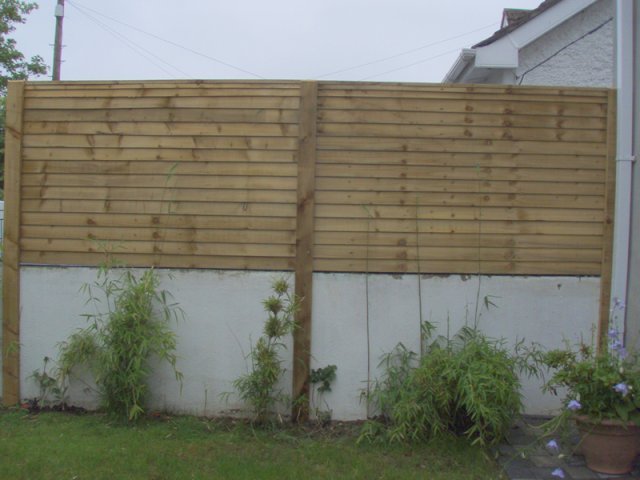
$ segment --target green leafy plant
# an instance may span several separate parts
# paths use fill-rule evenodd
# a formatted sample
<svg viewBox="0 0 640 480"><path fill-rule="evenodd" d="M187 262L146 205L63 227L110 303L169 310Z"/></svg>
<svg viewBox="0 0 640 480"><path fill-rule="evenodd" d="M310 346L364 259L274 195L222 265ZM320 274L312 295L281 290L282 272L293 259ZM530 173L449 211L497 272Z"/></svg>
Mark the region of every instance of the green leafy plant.
<svg viewBox="0 0 640 480"><path fill-rule="evenodd" d="M543 361L554 373L542 389L557 395L560 388L565 388L566 392L564 416L575 414L585 415L597 422L607 419L613 419L625 422L631 421L640 426L640 359L637 353L630 354L623 345L620 332L615 325L616 312L625 308L617 301L612 309L607 345L599 351L595 348L595 342L592 338L591 345L581 342L574 348L555 349L545 353Z"/></svg>
<svg viewBox="0 0 640 480"><path fill-rule="evenodd" d="M181 382L182 375L176 368L176 335L168 326L172 319L177 320L184 314L177 305L169 302L170 295L165 290L159 290L159 277L153 269L146 270L138 277L129 269L114 269L104 265L99 271L97 281L82 288L89 298L88 302L94 306L96 312L84 315L89 322L89 326L76 332L60 345L59 370L62 380L66 381L75 367L86 366L93 373L103 405L107 412L133 421L143 414L148 392L147 380L152 368L152 357L168 362L173 369L177 381Z"/></svg>
<svg viewBox="0 0 640 480"><path fill-rule="evenodd" d="M439 337L425 347L425 352L419 361L417 355L400 344L391 353L384 356L381 363L385 373L380 381L376 382L368 398L379 413L378 418L368 421L361 434L360 440L371 440L379 438L395 442L422 442L447 432L465 436L474 444L491 445L501 441L514 419L521 411L519 371L535 374L537 370L534 350L526 349L521 341L513 354L508 350L504 342L487 338L477 328L463 327L453 338ZM423 329L423 334L430 338L433 328L429 326Z"/></svg>
<svg viewBox="0 0 640 480"><path fill-rule="evenodd" d="M629 353L625 347L618 327L618 315L626 308L616 298L610 312L608 334L600 349L596 349L596 339L592 333L591 343L580 342L573 347L567 341L565 348L549 350L543 354L542 363L551 370L553 376L543 385L543 391L557 395L561 391L565 393L563 406L558 415L540 427L545 437L552 437L546 445L549 453L563 455L567 452L573 453L571 436L573 420L580 418L582 423L591 425L592 429L601 422L618 423L624 428L628 428L631 423L640 426L640 358L637 353ZM590 454L583 450L588 467ZM560 475L565 473L558 469Z"/></svg>
<svg viewBox="0 0 640 480"><path fill-rule="evenodd" d="M312 401L315 395L315 404L316 404L315 412L317 420L322 424L328 424L331 420L332 416L332 412L323 396L327 392L331 392L331 383L336 379L337 365L328 365L317 369L312 369L310 375L310 384L314 387L312 391ZM322 401L323 401L327 409L322 409L316 405Z"/></svg>
<svg viewBox="0 0 640 480"><path fill-rule="evenodd" d="M310 379L310 383L314 385L319 385L316 390L320 393L329 392L331 391L331 383L335 380L336 376L337 366L335 365L328 365L328 366L316 369L311 369Z"/></svg>
<svg viewBox="0 0 640 480"><path fill-rule="evenodd" d="M51 360L49 357L45 356L43 360L43 365L41 370L34 370L30 377L39 385L39 396L32 400L39 406L46 406L50 404L59 404L64 408L68 386L60 380L59 369L48 370L48 365Z"/></svg>
<svg viewBox="0 0 640 480"><path fill-rule="evenodd" d="M264 300L263 304L268 316L264 325L263 334L252 348L249 357L251 361L250 371L233 382L234 387L238 393L240 398L251 406L254 414L254 418L259 424L267 421L274 412L275 406L280 402L286 400L286 396L276 386L285 371L280 356L281 351L287 349L282 340L292 333L295 327L294 317L300 305L300 301L295 295L290 293L289 284L285 279L276 279L272 285L273 294Z"/></svg>

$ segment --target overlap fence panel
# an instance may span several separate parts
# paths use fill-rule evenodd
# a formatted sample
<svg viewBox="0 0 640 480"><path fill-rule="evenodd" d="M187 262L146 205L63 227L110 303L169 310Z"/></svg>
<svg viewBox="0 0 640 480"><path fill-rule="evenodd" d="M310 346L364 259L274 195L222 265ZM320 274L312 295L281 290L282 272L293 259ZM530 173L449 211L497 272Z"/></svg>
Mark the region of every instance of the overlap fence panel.
<svg viewBox="0 0 640 480"><path fill-rule="evenodd" d="M104 259L103 251L109 251L127 264L191 268L292 269L294 254L296 214L296 157L298 129L299 83L219 83L27 84L25 95L22 182L22 261L26 263L92 265Z"/></svg>
<svg viewBox="0 0 640 480"><path fill-rule="evenodd" d="M316 270L446 273L535 274L600 274L604 223L608 99L606 91L526 88L404 85L368 85L329 83L320 85L319 104L316 254Z"/></svg>

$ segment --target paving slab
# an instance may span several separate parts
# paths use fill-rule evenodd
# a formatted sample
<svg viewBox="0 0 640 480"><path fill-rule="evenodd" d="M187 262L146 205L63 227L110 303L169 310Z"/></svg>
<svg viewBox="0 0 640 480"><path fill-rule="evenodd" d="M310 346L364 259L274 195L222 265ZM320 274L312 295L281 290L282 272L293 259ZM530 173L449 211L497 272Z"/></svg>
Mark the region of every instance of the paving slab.
<svg viewBox="0 0 640 480"><path fill-rule="evenodd" d="M604 479L617 480L640 480L640 459L638 459L634 471L627 475L610 475L594 472L586 467L584 457L575 452L566 454L562 457L547 451L539 438L539 432L534 429L547 419L539 417L526 417L514 424L507 437L506 442L498 447L496 452L506 478L510 480L534 480L559 479L551 474L557 467L563 470L565 480L600 480ZM573 442L577 444L577 435L572 435Z"/></svg>

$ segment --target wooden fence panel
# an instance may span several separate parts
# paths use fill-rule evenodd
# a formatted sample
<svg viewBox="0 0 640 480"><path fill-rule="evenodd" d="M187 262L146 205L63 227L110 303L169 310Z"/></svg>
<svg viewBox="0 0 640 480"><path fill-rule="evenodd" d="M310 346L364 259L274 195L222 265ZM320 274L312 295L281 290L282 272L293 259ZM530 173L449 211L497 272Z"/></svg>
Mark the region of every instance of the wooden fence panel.
<svg viewBox="0 0 640 480"><path fill-rule="evenodd" d="M607 115L609 103L607 90L567 90L489 86L458 86L322 83L319 90L318 163L316 222L316 269L336 271L574 275L600 275L603 244L606 167L609 161L607 147Z"/></svg>
<svg viewBox="0 0 640 480"><path fill-rule="evenodd" d="M529 87L323 82L313 85L314 99L306 99L303 126L301 109L302 83L261 81L26 83L21 148L20 259L25 263L94 265L105 247L131 265L292 270L302 261L296 246L305 222L312 227L312 239L306 235L314 271L590 275L601 275L610 206L606 171L611 162L611 100L608 90ZM301 162L309 155L300 143L313 134L314 176L302 178ZM311 202L300 204L301 181L312 187L303 189Z"/></svg>
<svg viewBox="0 0 640 480"><path fill-rule="evenodd" d="M298 82L197 82L26 84L22 171L23 190L21 244L25 263L92 265L101 260L100 251L107 250L130 265L196 268L263 269L285 270L294 268L295 249L299 87Z"/></svg>

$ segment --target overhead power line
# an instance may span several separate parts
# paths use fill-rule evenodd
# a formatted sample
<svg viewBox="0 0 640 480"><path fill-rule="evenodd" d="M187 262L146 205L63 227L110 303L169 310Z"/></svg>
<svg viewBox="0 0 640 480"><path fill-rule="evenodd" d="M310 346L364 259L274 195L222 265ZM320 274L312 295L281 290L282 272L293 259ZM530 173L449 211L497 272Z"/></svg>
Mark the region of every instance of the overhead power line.
<svg viewBox="0 0 640 480"><path fill-rule="evenodd" d="M149 50L136 43L119 32L110 27L103 22L86 12L82 10L82 8L69 1L67 2L80 13L99 26L107 32L119 40L127 47L144 58L171 77L175 74L163 67L159 62L163 63L188 78L191 78L190 75L159 57Z"/></svg>
<svg viewBox="0 0 640 480"><path fill-rule="evenodd" d="M119 24L143 34L191 53L207 59L214 62L258 78L262 79L265 78L255 73L221 60L178 43L164 38L135 26L122 21L104 14L87 6L83 5L76 1L67 0L67 2L77 7L80 7L104 18Z"/></svg>
<svg viewBox="0 0 640 480"><path fill-rule="evenodd" d="M458 52L462 49L459 46L458 48L447 51L440 54L429 57L400 67L389 70L370 76L358 79L358 81L370 80L371 79L401 70L420 64L424 63L431 60L445 56L454 52Z"/></svg>
<svg viewBox="0 0 640 480"><path fill-rule="evenodd" d="M392 55L346 68L327 73L316 77L319 79L357 69L376 64L411 54L428 48L434 46L442 44L452 40L458 39L463 37L486 29L491 27L495 27L498 23L494 22L491 24L451 37L424 45Z"/></svg>

